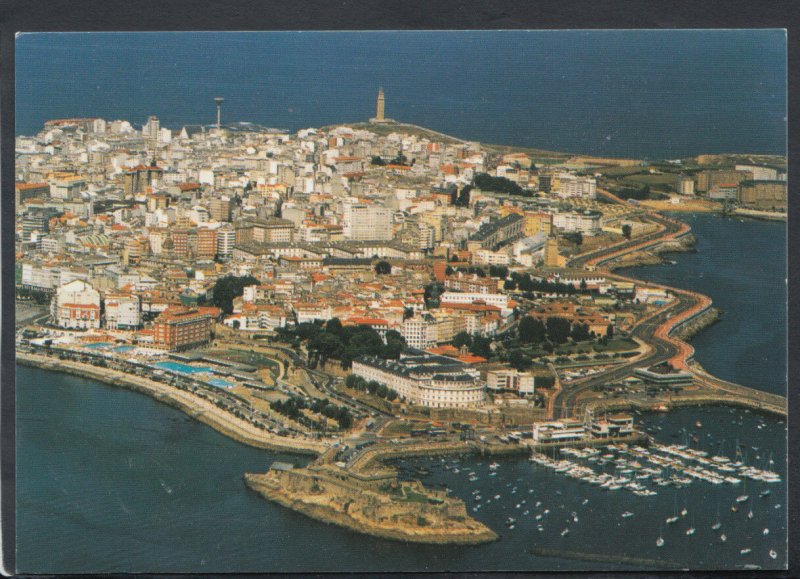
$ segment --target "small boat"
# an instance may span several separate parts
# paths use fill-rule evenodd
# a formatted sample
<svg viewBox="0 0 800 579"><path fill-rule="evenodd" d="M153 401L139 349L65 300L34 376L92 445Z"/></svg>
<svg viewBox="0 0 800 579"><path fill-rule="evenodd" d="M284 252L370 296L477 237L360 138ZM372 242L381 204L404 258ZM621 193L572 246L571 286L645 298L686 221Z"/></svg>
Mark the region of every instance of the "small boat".
<svg viewBox="0 0 800 579"><path fill-rule="evenodd" d="M777 558L777 552L774 550L770 550L769 553L770 558L775 559Z"/></svg>
<svg viewBox="0 0 800 579"><path fill-rule="evenodd" d="M685 508L683 508L680 513L682 517L683 516L686 516L688 512L689 511Z"/></svg>
<svg viewBox="0 0 800 579"><path fill-rule="evenodd" d="M746 555L750 553L751 551L751 549L749 548L745 548L740 550L740 555Z"/></svg>
<svg viewBox="0 0 800 579"><path fill-rule="evenodd" d="M569 532L569 530L570 529L566 528L561 532L561 537L562 537L566 536Z"/></svg>
<svg viewBox="0 0 800 579"><path fill-rule="evenodd" d="M496 500L500 499L500 495L499 494L494 496L494 500Z"/></svg>
<svg viewBox="0 0 800 579"><path fill-rule="evenodd" d="M749 495L741 495L736 498L736 502L741 503L746 501L749 499Z"/></svg>
<svg viewBox="0 0 800 579"><path fill-rule="evenodd" d="M752 519L754 515L753 511L751 509L748 513L747 517L748 519Z"/></svg>
<svg viewBox="0 0 800 579"><path fill-rule="evenodd" d="M763 498L771 494L771 490L769 489L765 489L767 490L762 491L759 496L762 498Z"/></svg>
<svg viewBox="0 0 800 579"><path fill-rule="evenodd" d="M671 524L677 522L679 518L678 516L674 516L666 519L666 523L669 524Z"/></svg>
<svg viewBox="0 0 800 579"><path fill-rule="evenodd" d="M627 511L621 514L623 515L620 515L624 518L628 518L632 516L633 516L634 513Z"/></svg>
<svg viewBox="0 0 800 579"><path fill-rule="evenodd" d="M509 516L506 522L507 525L513 525L516 521L516 519Z"/></svg>
<svg viewBox="0 0 800 579"><path fill-rule="evenodd" d="M736 512L738 511L738 508L736 504L735 504L731 506L731 511L735 513Z"/></svg>
<svg viewBox="0 0 800 579"><path fill-rule="evenodd" d="M538 525L540 526L536 527L536 530L540 532L544 531L544 527L542 525Z"/></svg>
<svg viewBox="0 0 800 579"><path fill-rule="evenodd" d="M686 531L686 535L689 536L693 535L696 531L697 530L693 527L691 527Z"/></svg>
<svg viewBox="0 0 800 579"><path fill-rule="evenodd" d="M770 531L769 532L769 528L764 528L762 532L763 535L768 535Z"/></svg>
<svg viewBox="0 0 800 579"><path fill-rule="evenodd" d="M656 544L657 547L661 547L663 546L665 541L664 541L663 537L658 537Z"/></svg>
<svg viewBox="0 0 800 579"><path fill-rule="evenodd" d="M723 542L727 541L727 537L724 533L720 535L720 538L722 542Z"/></svg>
<svg viewBox="0 0 800 579"><path fill-rule="evenodd" d="M715 530L719 530L721 528L721 524L722 523L718 522L713 525L712 525L711 529L717 531Z"/></svg>
<svg viewBox="0 0 800 579"><path fill-rule="evenodd" d="M702 423L698 420L695 424L695 425L697 428L701 428L703 427Z"/></svg>
<svg viewBox="0 0 800 579"><path fill-rule="evenodd" d="M527 510L523 512L523 515L527 516L528 514L529 516L529 512L531 511Z"/></svg>

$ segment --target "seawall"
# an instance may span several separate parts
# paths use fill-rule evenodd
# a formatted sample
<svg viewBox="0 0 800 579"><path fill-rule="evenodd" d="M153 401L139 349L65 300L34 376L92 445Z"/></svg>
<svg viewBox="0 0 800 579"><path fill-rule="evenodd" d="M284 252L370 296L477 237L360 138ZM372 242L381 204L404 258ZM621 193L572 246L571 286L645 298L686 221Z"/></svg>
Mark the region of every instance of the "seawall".
<svg viewBox="0 0 800 579"><path fill-rule="evenodd" d="M219 408L210 402L191 393L158 383L148 379L105 368L100 368L86 364L19 352L16 359L19 364L91 379L114 386L121 387L147 395L182 412L228 437L243 444L268 450L317 456L327 448L323 445L274 435L265 432Z"/></svg>

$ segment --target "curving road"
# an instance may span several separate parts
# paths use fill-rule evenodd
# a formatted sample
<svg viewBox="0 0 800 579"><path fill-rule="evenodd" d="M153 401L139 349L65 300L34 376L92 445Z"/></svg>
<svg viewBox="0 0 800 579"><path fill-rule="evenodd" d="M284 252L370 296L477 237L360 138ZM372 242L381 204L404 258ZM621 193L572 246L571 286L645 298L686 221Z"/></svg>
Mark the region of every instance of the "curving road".
<svg viewBox="0 0 800 579"><path fill-rule="evenodd" d="M658 287L676 295L676 300L635 324L630 334L649 345L647 353L615 367L562 386L548 401L548 415L554 419L569 417L574 409L577 398L595 386L621 380L631 374L635 368L647 367L668 361L675 368L693 373L697 382L725 393L755 400L763 407L778 410L785 408L786 398L765 393L721 380L704 372L689 367L688 362L694 354L694 348L689 344L671 335L677 328L710 308L713 301L707 296L694 292L648 282L648 286ZM652 234L579 255L569 261L569 267L592 268L611 261L623 255L674 240L689 233L692 229L686 224L653 212L647 212L648 218L657 224L659 229ZM641 283L641 281L609 273L610 278ZM599 192L623 204L622 200L605 191Z"/></svg>

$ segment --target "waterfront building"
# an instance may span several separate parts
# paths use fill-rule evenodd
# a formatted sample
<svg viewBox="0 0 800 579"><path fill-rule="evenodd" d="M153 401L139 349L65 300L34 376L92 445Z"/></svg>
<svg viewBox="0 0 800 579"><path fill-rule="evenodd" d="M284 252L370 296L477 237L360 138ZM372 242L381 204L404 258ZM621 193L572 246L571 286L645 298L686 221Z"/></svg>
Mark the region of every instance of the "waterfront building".
<svg viewBox="0 0 800 579"><path fill-rule="evenodd" d="M74 280L58 287L51 303L51 316L55 324L62 328L77 329L96 329L100 327L101 319L100 305L101 301L99 292L88 282L81 280Z"/></svg>
<svg viewBox="0 0 800 579"><path fill-rule="evenodd" d="M202 346L210 341L211 333L212 315L197 308L170 307L162 313L155 321L153 325L153 335L154 339L153 346L158 349L170 351L179 351Z"/></svg>
<svg viewBox="0 0 800 579"><path fill-rule="evenodd" d="M642 380L645 386L661 390L680 390L693 384L694 377L692 373L676 370L666 363L648 368L638 368L634 370L634 375Z"/></svg>
<svg viewBox="0 0 800 579"><path fill-rule="evenodd" d="M734 184L736 187L741 181L753 179L753 174L749 171L741 171L733 169L723 169L719 170L704 170L697 174L697 178L696 191L706 193L712 190L717 184Z"/></svg>
<svg viewBox="0 0 800 579"><path fill-rule="evenodd" d="M748 180L740 182L737 197L740 204L744 206L756 209L786 211L787 207L787 182L779 180Z"/></svg>
<svg viewBox="0 0 800 579"><path fill-rule="evenodd" d="M434 408L461 408L481 406L485 400L484 384L479 380L477 371L458 360L415 350L410 350L402 353L399 360L385 360L374 357L361 357L353 362L352 372L368 381L373 380L395 390L402 397L414 404Z"/></svg>
<svg viewBox="0 0 800 579"><path fill-rule="evenodd" d="M141 314L141 301L139 295L120 293L109 293L105 295L104 306L105 328L113 330L132 330L139 329L142 323Z"/></svg>
<svg viewBox="0 0 800 579"><path fill-rule="evenodd" d="M679 177L676 188L677 192L682 195L694 195L695 191L695 184L694 180L690 177L683 175Z"/></svg>

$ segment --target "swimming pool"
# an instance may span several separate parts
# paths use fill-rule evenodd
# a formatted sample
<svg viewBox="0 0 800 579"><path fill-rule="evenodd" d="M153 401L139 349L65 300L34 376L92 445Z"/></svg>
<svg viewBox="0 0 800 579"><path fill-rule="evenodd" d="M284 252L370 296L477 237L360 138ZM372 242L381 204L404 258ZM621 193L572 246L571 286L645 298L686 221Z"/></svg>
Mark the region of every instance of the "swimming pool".
<svg viewBox="0 0 800 579"><path fill-rule="evenodd" d="M160 362L155 364L156 367L168 370L176 373L187 374L207 373L211 373L212 369L209 367L196 367L176 362L167 361L165 362Z"/></svg>
<svg viewBox="0 0 800 579"><path fill-rule="evenodd" d="M232 383L221 379L216 378L212 378L207 381L208 384L221 388L231 388L236 385Z"/></svg>
<svg viewBox="0 0 800 579"><path fill-rule="evenodd" d="M95 342L97 343L93 343L84 345L85 348L94 349L101 349L106 348L112 346L112 344L107 342Z"/></svg>
<svg viewBox="0 0 800 579"><path fill-rule="evenodd" d="M113 351L121 353L126 352L135 349L135 346L126 345L122 345L114 348Z"/></svg>

